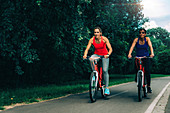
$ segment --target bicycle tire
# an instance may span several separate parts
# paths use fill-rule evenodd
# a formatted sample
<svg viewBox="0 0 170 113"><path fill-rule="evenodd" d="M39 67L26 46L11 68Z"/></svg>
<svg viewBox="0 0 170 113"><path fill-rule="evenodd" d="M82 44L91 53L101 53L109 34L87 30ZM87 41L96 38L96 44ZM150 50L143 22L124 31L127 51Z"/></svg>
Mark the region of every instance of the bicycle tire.
<svg viewBox="0 0 170 113"><path fill-rule="evenodd" d="M96 77L96 73L92 73L90 78L89 89L89 93L91 102L95 102L96 100L97 91L97 87L96 82L97 82ZM95 80L93 80L93 76L95 76Z"/></svg>
<svg viewBox="0 0 170 113"><path fill-rule="evenodd" d="M141 102L142 100L142 75L140 74L143 74L139 72L138 75L138 101Z"/></svg>
<svg viewBox="0 0 170 113"><path fill-rule="evenodd" d="M143 91L144 97L147 97L147 87L146 82L147 84L146 79L146 77L144 75L144 84Z"/></svg>
<svg viewBox="0 0 170 113"><path fill-rule="evenodd" d="M103 85L101 89L101 94L104 99L106 96L104 93L104 89L105 89Z"/></svg>
<svg viewBox="0 0 170 113"><path fill-rule="evenodd" d="M146 86L144 87L143 88L144 97L147 97L147 87Z"/></svg>

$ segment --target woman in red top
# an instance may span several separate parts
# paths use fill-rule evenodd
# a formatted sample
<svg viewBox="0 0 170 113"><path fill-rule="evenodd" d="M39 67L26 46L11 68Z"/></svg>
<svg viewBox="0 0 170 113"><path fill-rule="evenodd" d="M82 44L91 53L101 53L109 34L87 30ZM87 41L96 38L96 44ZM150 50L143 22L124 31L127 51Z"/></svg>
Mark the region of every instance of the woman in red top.
<svg viewBox="0 0 170 113"><path fill-rule="evenodd" d="M102 31L100 27L96 27L94 30L94 36L89 40L86 50L85 50L83 58L86 59L88 52L92 44L93 44L93 45L95 49L95 50L94 54L90 57L94 58L92 57L104 56L104 58L102 58L102 63L104 78L105 83L106 87L105 91L105 95L110 95L110 92L108 88L109 80L108 68L109 66L109 56L110 56L112 52L112 48L110 43L108 39L106 37L102 36ZM93 70L94 70L94 67L95 66L91 65ZM107 50L108 47L109 51ZM107 45L107 48L106 47ZM91 62L92 64L92 61Z"/></svg>

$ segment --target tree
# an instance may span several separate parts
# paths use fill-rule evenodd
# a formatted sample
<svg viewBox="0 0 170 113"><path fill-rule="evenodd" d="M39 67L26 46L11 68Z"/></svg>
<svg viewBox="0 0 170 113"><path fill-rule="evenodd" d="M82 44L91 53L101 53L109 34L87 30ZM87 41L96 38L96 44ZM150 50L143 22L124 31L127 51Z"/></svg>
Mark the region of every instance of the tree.
<svg viewBox="0 0 170 113"><path fill-rule="evenodd" d="M167 30L160 27L158 27L156 28L149 29L146 31L150 34L148 35L151 36L157 39L162 41L164 45L165 45L169 46L170 38L170 34Z"/></svg>
<svg viewBox="0 0 170 113"><path fill-rule="evenodd" d="M170 38L170 34L167 30L160 27L156 28L148 29L147 32L148 35L151 39L154 50L155 57L154 57L152 65L152 69L154 73L161 73L168 74L170 73L168 67L169 69L169 60L168 60L170 55L169 54L169 46Z"/></svg>
<svg viewBox="0 0 170 113"><path fill-rule="evenodd" d="M127 1L127 0L61 0L27 0L23 1L13 0L1 0L0 23L0 36L2 37L0 41L1 56L0 60L3 60L5 66L13 66L16 68L8 68L12 71L7 72L6 80L12 76L10 73L16 70L17 74L22 75L22 80L24 84L50 84L52 83L59 84L65 81L70 81L87 77L87 74L90 70L89 63L83 62L82 57L88 41L93 35L93 31L94 27L99 26L103 29L103 35L108 37L113 47L114 51L111 57L110 71L113 73L125 73L127 57L128 48L133 40L136 36L136 32L140 25L148 20L143 19L142 8L140 4L140 0ZM14 78L12 82L14 83L18 79ZM89 51L89 55L93 54L93 51ZM11 60L13 65L9 65Z"/></svg>

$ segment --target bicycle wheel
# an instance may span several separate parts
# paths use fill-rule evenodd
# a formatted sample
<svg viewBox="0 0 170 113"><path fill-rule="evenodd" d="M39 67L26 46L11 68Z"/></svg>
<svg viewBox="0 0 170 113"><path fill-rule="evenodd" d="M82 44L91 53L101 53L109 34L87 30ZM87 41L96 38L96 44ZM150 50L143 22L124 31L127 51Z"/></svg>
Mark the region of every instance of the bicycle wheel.
<svg viewBox="0 0 170 113"><path fill-rule="evenodd" d="M144 84L143 91L144 97L147 97L147 87L146 82L147 84L146 79L146 77L144 75Z"/></svg>
<svg viewBox="0 0 170 113"><path fill-rule="evenodd" d="M143 88L144 97L147 97L147 87L146 86L144 87Z"/></svg>
<svg viewBox="0 0 170 113"><path fill-rule="evenodd" d="M138 73L138 100L139 102L142 101L142 73Z"/></svg>
<svg viewBox="0 0 170 113"><path fill-rule="evenodd" d="M95 102L96 101L97 89L97 82L96 84L97 80L96 77L96 73L92 73L90 79L89 89L89 93L91 101L91 102Z"/></svg>
<svg viewBox="0 0 170 113"><path fill-rule="evenodd" d="M105 90L104 84L101 89L101 94L104 99L106 96L104 93L104 88Z"/></svg>

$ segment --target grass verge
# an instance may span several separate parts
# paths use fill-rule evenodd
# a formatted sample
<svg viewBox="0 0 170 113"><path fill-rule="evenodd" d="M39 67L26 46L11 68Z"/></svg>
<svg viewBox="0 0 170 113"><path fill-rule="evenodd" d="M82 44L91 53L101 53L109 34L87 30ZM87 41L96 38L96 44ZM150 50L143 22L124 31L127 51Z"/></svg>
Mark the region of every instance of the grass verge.
<svg viewBox="0 0 170 113"><path fill-rule="evenodd" d="M3 106L15 105L17 103L23 103L23 102L27 104L35 102L37 102L50 99L56 98L70 94L80 93L84 91L87 91L89 86L89 84L88 86L89 80L81 80L83 81L79 81L78 85L77 83L76 85L77 81L72 82L67 85L58 86L54 85L42 86L32 88L20 89L14 89L3 91L1 92L0 97L0 110L4 110L4 108ZM110 75L110 80L109 82L110 86L113 85L124 83L132 81L134 81L134 74L129 75L125 75L113 74L115 75ZM154 74L151 75L152 78L157 77L161 77L170 76L170 75Z"/></svg>
<svg viewBox="0 0 170 113"><path fill-rule="evenodd" d="M1 106L0 105L0 110L4 110L5 108Z"/></svg>

